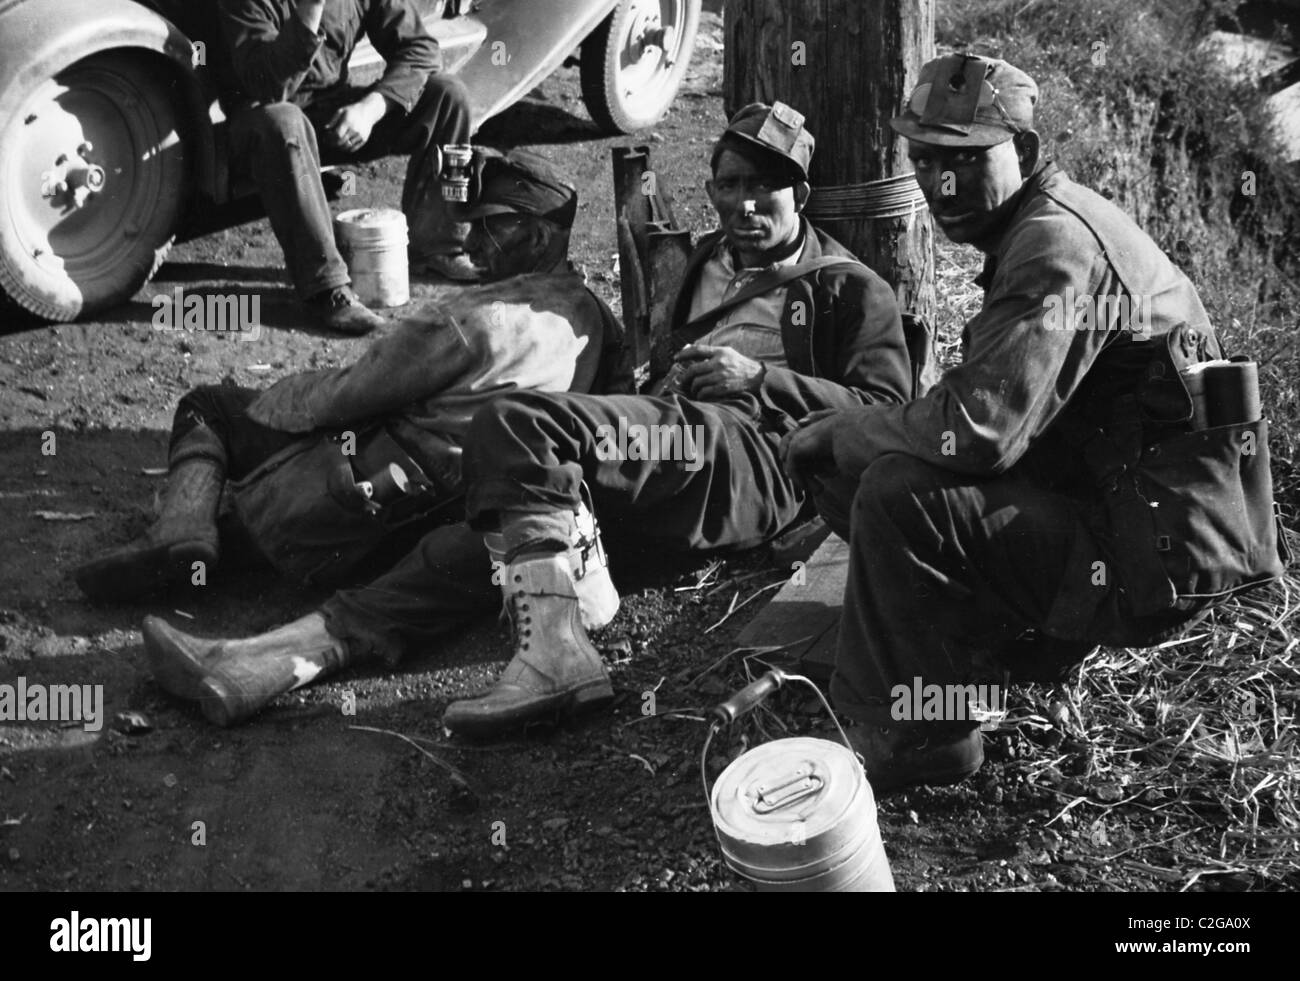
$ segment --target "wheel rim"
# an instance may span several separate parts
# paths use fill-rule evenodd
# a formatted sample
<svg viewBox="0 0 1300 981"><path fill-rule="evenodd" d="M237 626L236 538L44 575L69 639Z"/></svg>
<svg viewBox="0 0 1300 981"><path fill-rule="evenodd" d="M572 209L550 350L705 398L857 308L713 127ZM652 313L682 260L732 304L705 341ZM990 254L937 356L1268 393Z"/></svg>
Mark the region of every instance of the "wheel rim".
<svg viewBox="0 0 1300 981"><path fill-rule="evenodd" d="M637 117L655 116L661 108L663 87L670 83L677 65L690 53L682 51L689 0L630 0L613 77L618 96L630 115Z"/></svg>
<svg viewBox="0 0 1300 981"><path fill-rule="evenodd" d="M12 169L4 183L11 197L11 216L17 243L31 262L51 276L89 282L108 275L134 240L144 232L160 198L166 193L159 158L180 145L165 103L140 88L130 72L89 60L72 67L36 89L18 113Z"/></svg>

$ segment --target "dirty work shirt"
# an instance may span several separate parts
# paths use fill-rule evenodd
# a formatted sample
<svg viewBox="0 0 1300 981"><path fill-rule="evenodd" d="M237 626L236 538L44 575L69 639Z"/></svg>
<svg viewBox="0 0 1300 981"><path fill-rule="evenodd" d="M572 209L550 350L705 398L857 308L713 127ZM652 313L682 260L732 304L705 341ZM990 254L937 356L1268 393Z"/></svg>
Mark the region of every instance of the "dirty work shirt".
<svg viewBox="0 0 1300 981"><path fill-rule="evenodd" d="M736 306L719 317L714 327L696 343L704 345L731 347L747 357L763 361L771 367L787 367L781 333L781 316L785 306L787 288L781 286ZM801 260L804 249L800 248L790 256L766 267L736 267L733 251L723 239L703 267L699 284L691 303L689 316L693 319L719 306L749 286L755 278L770 271L795 265Z"/></svg>
<svg viewBox="0 0 1300 981"><path fill-rule="evenodd" d="M450 487L461 484L461 451L474 412L498 396L520 390L589 391L602 369L602 358L616 354L604 344L607 321L598 299L587 290L580 274L538 274L513 277L491 284L451 290L372 345L350 366L297 373L269 387L249 409L250 418L268 427L295 433L339 429L371 419L385 418L389 432L428 473Z"/></svg>
<svg viewBox="0 0 1300 981"><path fill-rule="evenodd" d="M1025 654L1018 639L1030 629L1049 641L1027 652L1041 661L1053 647L1078 659L1095 643L1142 644L1175 626L1186 613L1139 622L1121 613L1123 587L1112 574L1097 581L1096 568L1113 569L1109 542L1097 535L1085 516L1095 483L1082 472L1077 453L1054 424L1063 416L1134 390L1152 360L1152 349L1185 322L1206 351L1218 351L1212 328L1193 286L1151 239L1118 208L1049 165L1028 180L990 251L979 282L986 292L981 312L965 327L962 362L922 398L901 406L866 406L841 413L832 432L838 476L817 497L818 508L852 548L832 691L838 709L865 723L891 724L891 691L899 684L963 684L978 680L991 661L1004 666ZM1062 324L1053 317L1058 297L1122 298L1089 324L1071 310Z"/></svg>
<svg viewBox="0 0 1300 981"><path fill-rule="evenodd" d="M367 36L386 63L382 78L370 88L407 113L415 106L429 76L442 70L442 59L438 44L424 29L419 16L409 0L328 0L319 30L312 33L298 17L294 0L219 0L223 33L229 47L233 69L242 91L235 97L236 104L291 102L301 107L311 102L343 100L335 98L348 90L348 63L361 37Z"/></svg>

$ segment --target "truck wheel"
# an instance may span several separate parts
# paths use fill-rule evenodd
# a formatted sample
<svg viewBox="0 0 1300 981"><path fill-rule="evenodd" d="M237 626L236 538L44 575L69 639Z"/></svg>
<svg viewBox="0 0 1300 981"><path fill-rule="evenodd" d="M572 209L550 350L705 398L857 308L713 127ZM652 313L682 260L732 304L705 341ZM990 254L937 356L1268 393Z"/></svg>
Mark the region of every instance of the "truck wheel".
<svg viewBox="0 0 1300 981"><path fill-rule="evenodd" d="M189 194L189 169L171 90L171 76L154 61L112 51L79 61L52 78L34 83L14 116L0 123L0 288L11 302L43 319L65 321L126 300L154 274L169 248Z"/></svg>
<svg viewBox="0 0 1300 981"><path fill-rule="evenodd" d="M651 126L662 118L671 104L691 59L701 11L701 0L624 0L583 43L581 51L580 76L584 101L594 121L605 132L628 133Z"/></svg>

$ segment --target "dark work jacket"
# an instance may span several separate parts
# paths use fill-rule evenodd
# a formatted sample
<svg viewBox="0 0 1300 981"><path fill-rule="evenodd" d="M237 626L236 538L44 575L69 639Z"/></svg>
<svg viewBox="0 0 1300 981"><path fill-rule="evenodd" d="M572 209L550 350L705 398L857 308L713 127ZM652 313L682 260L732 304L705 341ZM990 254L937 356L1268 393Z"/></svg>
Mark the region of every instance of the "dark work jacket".
<svg viewBox="0 0 1300 981"><path fill-rule="evenodd" d="M1015 471L1059 490L1084 490L1094 483L1082 477L1077 453L1065 432L1070 418L1105 410L1114 395L1134 393L1155 352L1175 338L1176 327L1188 325L1176 338L1193 346L1191 361L1219 354L1213 328L1192 284L1149 237L1114 204L1072 181L1051 163L1027 180L978 281L985 291L983 306L962 332L962 363L948 371L925 396L897 409L865 409L836 427L835 456L840 471L856 475L885 453L900 452L919 457L945 469L986 476ZM1060 297L1107 296L1105 325L1081 323L1069 310L1059 323L1052 318ZM1169 390L1169 405L1150 407L1155 415L1191 415L1185 392ZM1140 301L1142 317L1129 317Z"/></svg>
<svg viewBox="0 0 1300 981"><path fill-rule="evenodd" d="M1265 420L1194 430L1191 399L1178 373L1185 366L1223 354L1194 286L1149 236L1115 205L1048 165L1026 181L978 280L985 290L984 306L965 328L962 364L948 372L926 396L898 409L860 409L835 425L835 456L841 470L855 474L885 453L902 452L978 478L1003 475L1074 498L1106 561L1096 568L1096 547L1079 535L1044 628L1050 636L1073 639L1091 635L1103 585L1114 585L1118 608L1128 620L1128 642L1142 642L1234 591L1268 581L1282 572L1274 521Z"/></svg>
<svg viewBox="0 0 1300 981"><path fill-rule="evenodd" d="M384 75L371 89L408 113L418 100L429 76L443 67L438 43L426 32L410 0L328 0L320 29L314 34L297 18L294 0L219 0L221 26L240 92L230 97L230 108L242 108L254 103L291 102L303 108L310 103L328 102L348 91L348 62L362 36L367 36L386 63Z"/></svg>
<svg viewBox="0 0 1300 981"><path fill-rule="evenodd" d="M764 407L796 420L814 410L878 404L899 404L911 397L911 372L898 304L892 289L879 276L857 260L844 246L803 220L805 245L800 262L831 255L854 259L856 266L825 268L788 284L781 328L787 367L768 366L758 396ZM675 345L698 339L681 336L681 328L688 322L692 299L703 268L724 236L719 230L704 237L690 258L671 316Z"/></svg>

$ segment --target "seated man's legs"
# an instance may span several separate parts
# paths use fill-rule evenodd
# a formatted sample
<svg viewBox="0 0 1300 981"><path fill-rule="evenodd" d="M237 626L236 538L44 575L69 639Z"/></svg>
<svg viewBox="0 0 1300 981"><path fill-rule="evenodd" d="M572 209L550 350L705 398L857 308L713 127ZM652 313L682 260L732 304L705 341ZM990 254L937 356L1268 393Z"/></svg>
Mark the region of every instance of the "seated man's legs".
<svg viewBox="0 0 1300 981"><path fill-rule="evenodd" d="M196 562L202 562L208 572L220 557L216 515L225 479L240 479L274 453L295 441L298 437L260 425L247 416L247 407L260 394L257 390L230 386L204 386L187 393L177 405L169 448L169 474L156 520L139 539L87 563L73 572L81 589L93 599L120 601L136 599L191 576Z"/></svg>
<svg viewBox="0 0 1300 981"><path fill-rule="evenodd" d="M287 269L299 297L305 301L351 282L346 266L335 244L331 212L320 176L321 159L316 133L306 115L296 106L286 101L235 112L229 123L232 170L255 181L275 234L284 251Z"/></svg>
<svg viewBox="0 0 1300 981"><path fill-rule="evenodd" d="M912 782L948 783L974 772L982 759L975 722L960 718L918 722L910 693L918 687L977 683L979 655L997 651L1029 627L1058 632L1073 641L1109 633L1118 619L1115 586L1104 557L1074 501L1011 477L980 479L944 470L905 455L891 454L876 461L862 476L851 506L851 559L831 693L837 709L866 726L857 739L877 791ZM843 488L832 482L826 511L834 515ZM894 687L907 689L907 706L895 706Z"/></svg>
<svg viewBox="0 0 1300 981"><path fill-rule="evenodd" d="M400 203L409 225L409 252L413 265L425 265L436 256L462 255L470 227L465 218L469 205L444 200L439 173L440 147L451 144L470 144L472 136L469 96L464 84L454 77L436 75L429 78L418 102L407 115L390 114L377 126L372 139L379 147L390 146L394 152L410 154Z"/></svg>
<svg viewBox="0 0 1300 981"><path fill-rule="evenodd" d="M598 519L606 525L627 521L642 536L681 550L754 547L779 533L797 516L803 500L779 466L775 439L758 428L756 403L746 398L723 402L700 402L686 399L521 392L497 398L475 415L466 450L467 514L471 525L482 530L502 529L509 554L528 544L516 529L527 517L576 512L584 480L590 489ZM564 541L553 536L552 546L562 549Z"/></svg>
<svg viewBox="0 0 1300 981"><path fill-rule="evenodd" d="M775 440L758 429L756 403L744 398L724 404L628 396L519 394L500 397L476 415L467 444L468 516L471 524L487 531L500 526L507 560L507 587L515 630L515 654L493 691L484 697L452 704L443 723L461 733L489 735L541 717L607 701L613 695L608 676L580 621L577 590L571 573L574 526L584 480L590 488L597 517L608 524L634 523L644 537L677 549L754 546L778 533L797 515L802 500L777 463Z"/></svg>

